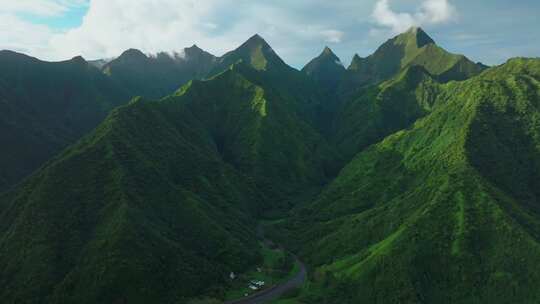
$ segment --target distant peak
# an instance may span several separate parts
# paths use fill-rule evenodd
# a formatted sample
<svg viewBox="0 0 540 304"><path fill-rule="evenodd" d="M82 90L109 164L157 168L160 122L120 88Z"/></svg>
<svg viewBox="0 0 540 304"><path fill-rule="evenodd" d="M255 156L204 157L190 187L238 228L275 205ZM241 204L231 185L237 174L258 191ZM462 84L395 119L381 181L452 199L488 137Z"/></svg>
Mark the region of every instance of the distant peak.
<svg viewBox="0 0 540 304"><path fill-rule="evenodd" d="M412 39L416 44L418 48L420 48L426 45L435 43L433 39L420 27L412 26L414 27L409 28L409 30L402 34L400 35L405 36L407 36L409 39L406 40Z"/></svg>
<svg viewBox="0 0 540 304"><path fill-rule="evenodd" d="M183 52L184 55L191 56L198 55L204 53L204 51L195 44L190 47L184 49Z"/></svg>
<svg viewBox="0 0 540 304"><path fill-rule="evenodd" d="M77 63L85 64L88 62L81 56L76 56L71 59L72 62Z"/></svg>
<svg viewBox="0 0 540 304"><path fill-rule="evenodd" d="M144 59L148 58L143 52L137 49L135 49L131 48L123 52L120 57L125 58L144 58Z"/></svg>
<svg viewBox="0 0 540 304"><path fill-rule="evenodd" d="M361 57L357 54L355 54L352 59L351 64L350 64L348 69L351 70L356 70L360 69L361 65L363 64L366 59L362 57Z"/></svg>
<svg viewBox="0 0 540 304"><path fill-rule="evenodd" d="M421 28L416 26L414 26L410 27L407 31L408 32L416 34L419 30L422 31L424 31Z"/></svg>
<svg viewBox="0 0 540 304"><path fill-rule="evenodd" d="M265 40L257 33L253 35L250 39L252 39Z"/></svg>
<svg viewBox="0 0 540 304"><path fill-rule="evenodd" d="M243 45L246 46L257 46L261 45L266 47L270 47L268 44L259 34L255 34L246 41Z"/></svg>
<svg viewBox="0 0 540 304"><path fill-rule="evenodd" d="M190 47L183 49L183 51L180 57L188 57L186 58L195 57L207 56L210 57L215 57L215 56L202 49L195 44Z"/></svg>
<svg viewBox="0 0 540 304"><path fill-rule="evenodd" d="M322 53L320 54L324 56L329 56L337 58L337 57L333 51L327 46L326 45Z"/></svg>
<svg viewBox="0 0 540 304"><path fill-rule="evenodd" d="M197 46L197 44L194 44L190 47L186 48L186 50L193 51L203 51L202 49Z"/></svg>

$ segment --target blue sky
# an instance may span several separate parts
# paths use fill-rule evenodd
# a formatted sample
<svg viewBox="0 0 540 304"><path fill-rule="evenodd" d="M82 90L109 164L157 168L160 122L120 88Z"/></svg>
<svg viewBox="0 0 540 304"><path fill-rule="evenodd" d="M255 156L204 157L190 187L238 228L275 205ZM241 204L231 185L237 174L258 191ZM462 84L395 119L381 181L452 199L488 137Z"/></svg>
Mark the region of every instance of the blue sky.
<svg viewBox="0 0 540 304"><path fill-rule="evenodd" d="M117 57L125 48L136 47L150 54L160 51L176 51L196 43L201 47L217 55L234 48L255 33L260 33L289 64L299 68L319 53L326 44L333 49L346 65L355 52L364 57L371 53L383 42L412 25L422 26L438 44L450 51L465 54L473 60L492 65L502 63L512 56L540 57L539 27L540 1L534 0L354 0L329 1L325 0L277 0L271 1L251 0L24 0L0 0L0 49L10 49L26 53L47 60L60 60L82 55L88 59Z"/></svg>

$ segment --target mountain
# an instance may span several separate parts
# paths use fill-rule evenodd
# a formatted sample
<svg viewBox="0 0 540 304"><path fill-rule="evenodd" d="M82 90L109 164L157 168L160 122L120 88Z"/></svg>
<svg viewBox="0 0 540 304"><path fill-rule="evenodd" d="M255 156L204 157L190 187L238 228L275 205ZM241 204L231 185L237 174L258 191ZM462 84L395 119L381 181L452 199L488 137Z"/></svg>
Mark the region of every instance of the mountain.
<svg viewBox="0 0 540 304"><path fill-rule="evenodd" d="M88 61L89 64L101 70L110 60L100 59L96 59L98 60L92 60Z"/></svg>
<svg viewBox="0 0 540 304"><path fill-rule="evenodd" d="M329 95L334 93L342 79L343 76L346 70L341 61L333 52L330 48L326 47L320 55L309 62L301 71L314 79L317 84L323 88Z"/></svg>
<svg viewBox="0 0 540 304"><path fill-rule="evenodd" d="M209 77L218 74L227 69L231 66L240 62L252 68L245 71L254 75L251 79L258 84L263 83L268 86L271 86L275 93L285 100L293 101L290 106L301 119L305 121L318 130L322 130L325 126L325 121L326 117L324 113L328 103L333 102L325 94L324 90L310 77L304 73L293 68L286 64L271 47L260 35L256 34L236 49L225 54L219 58L217 63L212 72L209 73Z"/></svg>
<svg viewBox="0 0 540 304"><path fill-rule="evenodd" d="M81 56L62 62L46 62L10 51L0 51L0 128L0 145L2 149L0 160L0 190L5 189L24 178L65 147L93 128L107 115L108 111L129 99L129 95L123 88L112 83L98 69L88 64Z"/></svg>
<svg viewBox="0 0 540 304"><path fill-rule="evenodd" d="M385 43L370 57L355 56L347 70L335 62L337 57L328 48L301 71L288 66L258 34L219 59L194 46L178 54L147 55L130 49L100 70L80 57L65 62L49 63L11 52L0 52L0 182L10 186L0 193L0 298L7 303L190 303L206 297L223 301L233 285L228 274L246 275L246 271L260 266L267 253L261 246L261 233L292 251L308 266L308 282L286 298L285 303L540 303L540 117L540 59L515 58L500 66L489 68L443 50L421 29L412 29Z"/></svg>
<svg viewBox="0 0 540 304"><path fill-rule="evenodd" d="M267 79L266 71L260 71L243 62L239 62L209 81L193 81L178 92L188 100L184 104L201 122L210 133L223 160L254 179L264 193L276 201L269 209L278 209L279 205L285 203L290 204L292 198L310 188L318 188L325 184L329 178L336 174L337 169L331 160L336 157L336 152L317 131L298 109L304 106L305 100L296 98L295 94L282 94L286 90L280 84Z"/></svg>
<svg viewBox="0 0 540 304"><path fill-rule="evenodd" d="M433 111L438 105L436 98L441 91L443 86L422 66L411 66L404 69L393 78L378 85L370 86L360 90L357 96L346 101L337 111L334 116L333 127L331 141L346 158L350 160L355 154L371 145L380 141L390 134L409 127L418 119Z"/></svg>
<svg viewBox="0 0 540 304"><path fill-rule="evenodd" d="M138 97L127 105L115 109L99 127L49 162L21 185L0 197L0 296L7 302L38 303L78 303L115 302L142 303L184 303L188 298L206 294L221 298L230 271L239 273L260 261L254 218L263 216L266 212L289 208L291 198L322 186L328 179L326 161L333 158L333 151L311 126L296 115L293 106L297 101L264 84L264 71L254 70L250 65L239 63L208 81L192 80L175 94L158 101L147 101Z"/></svg>
<svg viewBox="0 0 540 304"><path fill-rule="evenodd" d="M240 271L257 260L257 243L247 214L261 201L250 181L220 160L206 131L197 125L197 119L171 98L158 103L138 99L116 110L93 132L55 158L14 191L1 198L0 256L2 289L0 293L5 302L43 303L152 302L183 303L184 297L209 292L224 281L230 271Z"/></svg>
<svg viewBox="0 0 540 304"><path fill-rule="evenodd" d="M536 287L540 282L540 191L540 125L540 59L515 59L463 82L452 82L442 86L435 100L425 99L424 104L439 104L434 110L409 128L398 132L359 153L315 201L296 210L292 218L285 225L294 241L290 243L313 268L313 282L301 294L298 301L304 303L533 303L540 301L540 293Z"/></svg>
<svg viewBox="0 0 540 304"><path fill-rule="evenodd" d="M163 52L151 58L136 50L132 49L125 52L119 57L109 62L102 60L88 62L81 57L62 62L44 62L28 56L8 51L0 52L0 135L0 143L4 148L0 156L0 191L5 189L19 182L68 145L73 143L100 123L113 108L129 101L132 96L142 95L157 98L173 93L182 85L195 78L204 78L217 59L194 45L173 56Z"/></svg>
<svg viewBox="0 0 540 304"><path fill-rule="evenodd" d="M148 56L136 49L130 49L124 52L117 58L104 65L102 71L114 81L126 88L133 96L143 96L149 98L159 98L171 94L181 86L192 79L199 79L204 78L213 67L216 62L217 58L194 45L194 46L185 49L180 53L169 54L163 52L153 56Z"/></svg>
<svg viewBox="0 0 540 304"><path fill-rule="evenodd" d="M440 81L445 82L452 80L463 80L478 74L485 69L484 65L474 63L462 55L458 55L452 54L437 46L433 39L420 28L414 27L405 32L389 40L382 45L371 55L366 58L354 57L352 62L348 69L340 88L341 94L348 95L365 85L374 84L384 81L392 77L402 69L408 66L419 65L423 67L431 74L438 78Z"/></svg>
<svg viewBox="0 0 540 304"><path fill-rule="evenodd" d="M215 75L226 69L230 66L241 61L260 71L276 72L280 72L284 70L292 69L280 58L266 41L259 35L255 34L235 50L229 52L220 57L216 65L210 75Z"/></svg>
<svg viewBox="0 0 540 304"><path fill-rule="evenodd" d="M355 54L352 59L350 64L347 70L352 71L357 71L363 68L363 66L365 63L366 62L366 58L363 58L358 55L359 54Z"/></svg>

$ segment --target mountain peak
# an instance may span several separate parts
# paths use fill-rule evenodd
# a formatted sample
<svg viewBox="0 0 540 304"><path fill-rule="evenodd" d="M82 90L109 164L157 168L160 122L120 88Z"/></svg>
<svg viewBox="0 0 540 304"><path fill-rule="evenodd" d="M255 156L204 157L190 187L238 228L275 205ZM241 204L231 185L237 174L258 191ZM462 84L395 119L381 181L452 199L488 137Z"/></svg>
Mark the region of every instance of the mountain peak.
<svg viewBox="0 0 540 304"><path fill-rule="evenodd" d="M224 70L224 68L236 63L241 60L258 70L266 70L269 66L274 68L279 67L281 68L288 67L285 62L281 59L264 39L259 34L255 34L235 50L229 52L219 59L220 62L214 70Z"/></svg>
<svg viewBox="0 0 540 304"><path fill-rule="evenodd" d="M320 55L319 57L329 57L333 59L334 60L340 61L340 60L336 54L327 46L326 45L323 51Z"/></svg>
<svg viewBox="0 0 540 304"><path fill-rule="evenodd" d="M186 48L183 51L184 54L189 57L195 56L199 56L206 53L203 49L199 48L195 43L193 46Z"/></svg>
<svg viewBox="0 0 540 304"><path fill-rule="evenodd" d="M355 54L352 59L351 63L348 68L350 70L356 70L360 69L361 65L366 61L366 58L361 57L357 54Z"/></svg>
<svg viewBox="0 0 540 304"><path fill-rule="evenodd" d="M426 45L431 44L435 44L435 41L420 27L413 26L408 30L404 33L398 36L398 37L402 36L406 41L410 42L414 42L418 48L420 48Z"/></svg>
<svg viewBox="0 0 540 304"><path fill-rule="evenodd" d="M129 60L145 60L149 58L141 51L137 49L130 48L122 53L119 57L118 59Z"/></svg>
<svg viewBox="0 0 540 304"><path fill-rule="evenodd" d="M194 44L190 47L184 49L187 51L203 51L202 49L197 46L197 44Z"/></svg>
<svg viewBox="0 0 540 304"><path fill-rule="evenodd" d="M81 64L86 65L87 63L87 61L81 56L76 56L74 57L70 60L70 61L77 64Z"/></svg>
<svg viewBox="0 0 540 304"><path fill-rule="evenodd" d="M268 43L264 40L265 39L258 34L255 34L246 41L241 47L244 46L251 46L249 47L257 46L261 46L271 48Z"/></svg>
<svg viewBox="0 0 540 304"><path fill-rule="evenodd" d="M310 61L303 69L304 71L310 70L316 67L316 66L325 65L337 65L342 67L343 65L339 57L327 46L323 49L323 50L320 55Z"/></svg>

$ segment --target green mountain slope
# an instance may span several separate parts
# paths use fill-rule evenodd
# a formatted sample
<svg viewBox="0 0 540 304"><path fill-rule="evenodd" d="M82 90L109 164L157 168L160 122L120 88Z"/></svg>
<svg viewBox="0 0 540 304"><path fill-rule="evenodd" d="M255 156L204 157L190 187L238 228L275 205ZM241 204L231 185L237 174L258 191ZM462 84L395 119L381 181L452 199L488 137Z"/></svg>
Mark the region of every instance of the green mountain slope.
<svg viewBox="0 0 540 304"><path fill-rule="evenodd" d="M241 61L251 66L255 69L260 71L279 72L285 70L292 69L282 60L262 37L257 34L249 38L249 39L236 49L225 54L219 58L215 68L208 74L217 74L227 69L228 67Z"/></svg>
<svg viewBox="0 0 540 304"><path fill-rule="evenodd" d="M230 284L229 272L240 273L261 264L257 219L269 227L266 232L296 252L309 267L310 281L291 302L310 303L540 303L540 85L540 59L514 59L499 67L488 68L442 50L422 29L412 29L386 43L367 59L355 56L347 71L336 62L337 58L328 48L301 71L288 66L258 34L219 59L193 46L182 55L149 57L132 49L113 61L87 63L83 58L52 64L11 52L0 52L0 111L0 296L5 303L187 303L203 295L222 300ZM133 93L159 98L172 92L168 97L152 101L139 97L124 105ZM1 191L25 178L7 191Z"/></svg>
<svg viewBox="0 0 540 304"><path fill-rule="evenodd" d="M412 128L398 132L357 155L315 202L297 211L295 219L286 224L296 241L292 243L314 268L313 283L299 299L306 303L533 303L540 301L540 294L536 287L540 282L540 218L538 197L540 164L540 128L538 124L540 113L540 60L516 59L465 82L447 84L435 102L442 103L432 113L415 123Z"/></svg>
<svg viewBox="0 0 540 304"><path fill-rule="evenodd" d="M171 94L182 85L193 79L201 79L206 77L216 63L217 58L194 45L189 48L185 48L182 53L169 54L165 53L159 53L154 57L145 55L141 51L133 49L127 50L119 57L104 65L102 69L104 73L110 76L110 78L123 86L130 92L132 96L143 96L147 98L159 98Z"/></svg>
<svg viewBox="0 0 540 304"><path fill-rule="evenodd" d="M290 108L295 114L318 130L325 130L327 123L327 119L326 110L334 101L326 95L324 89L319 86L313 79L304 73L293 68L288 65L281 59L264 39L258 35L254 35L238 48L232 51L227 53L220 58L214 69L209 75L213 75L218 74L227 69L232 65L241 62L246 66L252 67L251 72L247 71L245 74L249 73L254 75L250 79L257 84L263 84L267 86L271 86L274 93L284 100L295 101L290 104Z"/></svg>
<svg viewBox="0 0 540 304"><path fill-rule="evenodd" d="M201 121L212 136L223 159L241 171L253 177L262 190L277 202L268 209L277 208L279 204L290 204L293 197L309 188L322 186L337 171L333 164L336 153L317 132L313 126L303 118L298 109L304 106L304 99L298 100L295 94L282 94L285 90L280 84L267 80L266 71L255 71L250 65L239 63L210 81L194 81L180 91L181 98L188 99L186 106Z"/></svg>
<svg viewBox="0 0 540 304"><path fill-rule="evenodd" d="M130 95L122 88L112 83L98 70L79 57L63 62L45 62L20 54L8 51L0 51L0 138L0 145L2 149L0 156L0 191L16 183L36 169L55 154L93 128L107 115L110 110L128 100Z"/></svg>
<svg viewBox="0 0 540 304"><path fill-rule="evenodd" d="M269 87L251 81L259 72L244 64L239 64L208 81L192 81L172 96L156 102L137 100L117 109L93 132L52 160L23 184L0 198L0 296L8 302L35 303L94 303L98 302L161 303L184 303L185 299L207 293L219 298L230 271L239 272L259 261L258 246L255 235L254 217L288 206L291 197L321 186L327 181L325 159L333 159L332 151L312 127L297 116L290 106L297 101L284 98Z"/></svg>
<svg viewBox="0 0 540 304"><path fill-rule="evenodd" d="M220 160L212 140L196 118L172 99L157 103L137 101L116 110L92 133L57 157L14 192L1 199L0 258L3 299L8 302L33 303L77 303L116 302L145 303L157 301L161 303L182 303L185 297L219 291L230 271L241 271L258 260L253 226L247 215L263 203L251 182Z"/></svg>
<svg viewBox="0 0 540 304"><path fill-rule="evenodd" d="M421 28L414 27L406 32L395 37L389 40L379 47L376 52L366 58L362 58L355 56L344 77L344 79L339 89L342 95L347 96L354 93L358 89L366 85L375 84L388 79L392 77L402 69L408 66L419 65L423 67L431 74L435 76L441 81L446 82L452 80L464 80L481 72L486 67L472 62L464 56L452 54L448 52L436 45L432 38L427 35Z"/></svg>
<svg viewBox="0 0 540 304"><path fill-rule="evenodd" d="M346 70L341 61L333 52L330 48L326 47L320 55L309 62L301 71L305 73L314 79L317 84L321 86L325 91L329 95L333 94L338 87Z"/></svg>
<svg viewBox="0 0 540 304"><path fill-rule="evenodd" d="M332 129L332 141L347 158L351 159L355 154L373 144L378 142L388 135L411 126L415 121L429 113L438 106L436 99L441 90L441 86L422 66L412 66L406 68L393 78L378 85L366 87L359 92L355 97L350 99L341 106L335 114Z"/></svg>

